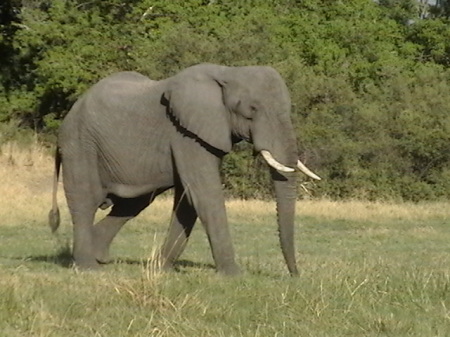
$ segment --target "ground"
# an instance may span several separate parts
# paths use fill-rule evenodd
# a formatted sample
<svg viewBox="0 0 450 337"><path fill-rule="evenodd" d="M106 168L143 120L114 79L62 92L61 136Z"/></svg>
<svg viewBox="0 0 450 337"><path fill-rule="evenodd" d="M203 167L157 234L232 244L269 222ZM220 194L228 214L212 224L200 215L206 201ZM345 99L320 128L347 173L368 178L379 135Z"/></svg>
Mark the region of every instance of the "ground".
<svg viewBox="0 0 450 337"><path fill-rule="evenodd" d="M152 263L152 258L160 245L170 218L171 201L163 197L124 228L111 248L115 261L98 272L80 272L72 267L68 248L71 241L71 225L60 183L59 191L62 225L57 236L51 234L47 224L47 213L51 205L52 159L49 151L37 144L20 147L13 143L2 146L0 154L1 191L0 196L0 331L7 336L325 336L450 336L450 203L373 203L361 201L338 202L327 200L298 201L296 237L297 253L301 275L297 278L289 277L279 247L276 228L275 207L274 202L230 200L227 205L238 261L245 273L240 277L232 278L221 277L216 274L204 231L200 225L196 226L192 238L174 273L161 273Z"/></svg>

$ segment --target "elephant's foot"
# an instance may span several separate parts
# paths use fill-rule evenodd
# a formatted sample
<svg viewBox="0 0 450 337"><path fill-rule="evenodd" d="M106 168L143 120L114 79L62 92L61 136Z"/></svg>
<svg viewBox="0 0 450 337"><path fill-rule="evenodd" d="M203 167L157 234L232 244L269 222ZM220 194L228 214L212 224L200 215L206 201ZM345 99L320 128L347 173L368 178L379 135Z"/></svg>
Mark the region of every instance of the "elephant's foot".
<svg viewBox="0 0 450 337"><path fill-rule="evenodd" d="M98 260L90 261L92 260L86 261L75 260L74 262L74 266L78 269L83 270L95 270L99 269L101 265L96 261Z"/></svg>
<svg viewBox="0 0 450 337"><path fill-rule="evenodd" d="M105 233L107 228L98 226L99 227L94 227L94 231L93 248L92 250L96 260L101 264L107 264L112 262L112 258L110 256L110 246L112 239Z"/></svg>
<svg viewBox="0 0 450 337"><path fill-rule="evenodd" d="M174 271L174 266L173 262L175 262L171 259L166 258L168 257L163 256L161 252L158 254L159 255L155 257L156 265L161 271L166 272Z"/></svg>
<svg viewBox="0 0 450 337"><path fill-rule="evenodd" d="M217 272L218 272L223 275L228 276L238 276L242 274L242 272L240 268L235 264L233 265L221 267L217 267Z"/></svg>
<svg viewBox="0 0 450 337"><path fill-rule="evenodd" d="M237 264L234 260L235 259L229 259L231 260L221 261L218 263L216 260L216 268L217 272L223 275L228 276L236 276L241 274L242 273L239 266Z"/></svg>
<svg viewBox="0 0 450 337"><path fill-rule="evenodd" d="M100 264L107 264L112 262L112 258L110 256L109 252L109 248L97 248L96 250L95 248L95 253L94 253L96 261Z"/></svg>
<svg viewBox="0 0 450 337"><path fill-rule="evenodd" d="M74 266L78 269L83 270L87 270L87 271L91 270L95 270L99 269L101 265L98 263L96 259L84 257L82 258L76 258L75 256L74 261Z"/></svg>
<svg viewBox="0 0 450 337"><path fill-rule="evenodd" d="M108 264L113 262L113 259L108 255L110 254L106 254L104 255L96 255L96 259L99 264Z"/></svg>

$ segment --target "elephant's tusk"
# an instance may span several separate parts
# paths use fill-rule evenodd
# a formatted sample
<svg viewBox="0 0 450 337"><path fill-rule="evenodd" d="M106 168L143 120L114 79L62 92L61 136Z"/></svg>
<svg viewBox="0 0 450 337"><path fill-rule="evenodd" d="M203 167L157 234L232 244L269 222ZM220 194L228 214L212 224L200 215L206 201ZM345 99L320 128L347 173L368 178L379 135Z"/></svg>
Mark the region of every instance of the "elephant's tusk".
<svg viewBox="0 0 450 337"><path fill-rule="evenodd" d="M298 159L297 165L298 169L305 174L310 177L317 180L321 180L322 179L310 170L299 160Z"/></svg>
<svg viewBox="0 0 450 337"><path fill-rule="evenodd" d="M261 154L268 164L270 166L279 171L284 172L293 172L296 170L295 169L285 166L277 161L271 154L270 152L266 150L262 150L261 153Z"/></svg>

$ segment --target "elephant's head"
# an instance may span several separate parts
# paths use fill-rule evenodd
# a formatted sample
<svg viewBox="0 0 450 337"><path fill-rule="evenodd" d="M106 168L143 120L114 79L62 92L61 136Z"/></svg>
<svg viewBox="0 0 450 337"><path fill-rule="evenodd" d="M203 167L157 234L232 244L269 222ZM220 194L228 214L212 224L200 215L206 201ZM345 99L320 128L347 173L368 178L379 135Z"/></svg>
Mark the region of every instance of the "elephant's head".
<svg viewBox="0 0 450 337"><path fill-rule="evenodd" d="M238 67L227 67L208 64L204 64L188 68L170 79L164 97L168 100L172 117L176 119L182 127L206 144L222 153L230 152L234 139L244 139L253 143L255 151L260 152L271 167L271 173L275 188L279 229L282 251L291 274L297 274L294 246L294 224L296 193L296 176L294 168L298 168L306 174L315 179L321 179L309 170L299 161L295 134L290 117L290 99L288 90L282 78L273 68L260 66Z"/></svg>

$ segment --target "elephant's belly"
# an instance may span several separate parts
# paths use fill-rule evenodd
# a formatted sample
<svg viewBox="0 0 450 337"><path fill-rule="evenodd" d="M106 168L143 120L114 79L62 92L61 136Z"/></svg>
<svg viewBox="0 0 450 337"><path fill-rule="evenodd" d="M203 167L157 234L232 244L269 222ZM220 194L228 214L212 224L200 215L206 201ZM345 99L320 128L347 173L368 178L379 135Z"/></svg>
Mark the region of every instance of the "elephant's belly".
<svg viewBox="0 0 450 337"><path fill-rule="evenodd" d="M113 194L119 197L126 198L132 198L151 193L158 190L169 188L173 186L173 174L170 168L164 167L157 167L147 163L138 163L138 159L127 161L128 159L122 161L137 163L131 167L127 167L123 165L114 165L115 161L100 161L100 175L103 187L107 194Z"/></svg>
<svg viewBox="0 0 450 337"><path fill-rule="evenodd" d="M170 185L168 181L167 183L162 185L160 184L157 185L153 184L130 185L128 184L112 183L108 185L107 190L108 194L113 194L119 197L126 198L132 198L151 193L159 189L163 189L171 187L171 183Z"/></svg>

